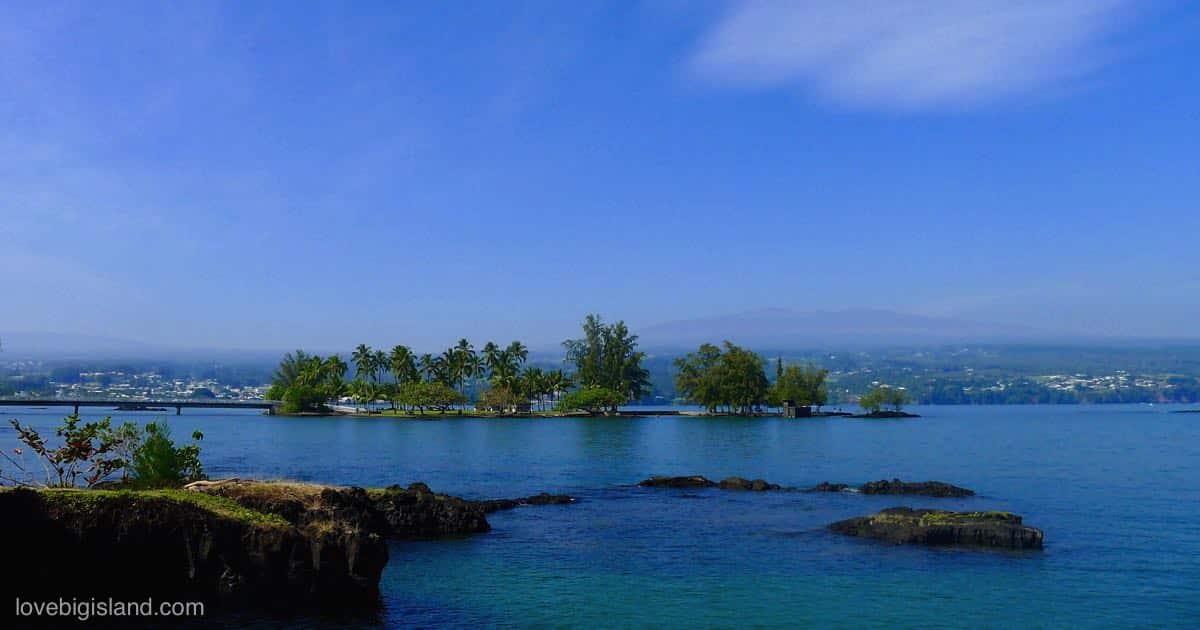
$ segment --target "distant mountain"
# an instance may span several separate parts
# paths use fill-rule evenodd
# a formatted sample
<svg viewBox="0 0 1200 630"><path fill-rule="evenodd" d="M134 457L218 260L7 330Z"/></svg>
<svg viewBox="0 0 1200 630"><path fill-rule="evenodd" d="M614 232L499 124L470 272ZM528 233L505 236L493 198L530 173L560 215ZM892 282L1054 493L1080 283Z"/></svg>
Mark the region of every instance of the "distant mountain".
<svg viewBox="0 0 1200 630"><path fill-rule="evenodd" d="M896 346L965 342L982 343L1033 341L1044 341L1058 337L1052 333L1028 327L978 322L953 318L916 315L876 309L854 309L823 311L803 311L779 308L769 308L729 315L674 321L646 327L637 331L643 348L664 350L693 349L703 342L718 343L725 340L757 349L790 349L835 347Z"/></svg>

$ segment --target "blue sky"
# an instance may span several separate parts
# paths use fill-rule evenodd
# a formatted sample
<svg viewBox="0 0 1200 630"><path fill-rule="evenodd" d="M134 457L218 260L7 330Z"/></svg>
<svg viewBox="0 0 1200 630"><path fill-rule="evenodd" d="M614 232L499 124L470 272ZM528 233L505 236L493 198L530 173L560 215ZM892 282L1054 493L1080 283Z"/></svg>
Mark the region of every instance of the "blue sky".
<svg viewBox="0 0 1200 630"><path fill-rule="evenodd" d="M55 331L224 348L343 347L359 341L438 348L461 336L550 343L574 332L584 313L595 311L639 325L767 307L876 308L1123 336L1195 336L1200 315L1200 153L1200 12L1193 3L1074 0L1030 2L981 0L969 3L890 2L792 3L579 2L379 3L5 3L0 14L0 276L5 289L0 331Z"/></svg>

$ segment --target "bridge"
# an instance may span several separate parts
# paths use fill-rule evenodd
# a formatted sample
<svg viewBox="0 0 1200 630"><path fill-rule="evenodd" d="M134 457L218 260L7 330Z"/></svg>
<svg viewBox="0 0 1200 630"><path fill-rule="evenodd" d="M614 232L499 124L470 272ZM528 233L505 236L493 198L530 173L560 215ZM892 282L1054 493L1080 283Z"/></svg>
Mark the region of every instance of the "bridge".
<svg viewBox="0 0 1200 630"><path fill-rule="evenodd" d="M271 400L251 401L193 400L136 400L84 399L0 399L0 406L41 407L61 406L66 407L73 407L75 415L79 413L80 407L112 407L119 411L141 411L175 408L177 416L181 414L183 408L218 409L264 409L267 415L274 415L280 402Z"/></svg>

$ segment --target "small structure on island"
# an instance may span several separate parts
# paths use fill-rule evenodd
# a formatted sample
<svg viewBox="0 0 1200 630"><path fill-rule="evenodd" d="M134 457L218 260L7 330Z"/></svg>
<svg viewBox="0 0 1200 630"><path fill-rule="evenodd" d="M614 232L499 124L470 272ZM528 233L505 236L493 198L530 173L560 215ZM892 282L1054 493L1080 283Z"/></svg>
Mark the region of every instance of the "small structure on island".
<svg viewBox="0 0 1200 630"><path fill-rule="evenodd" d="M808 405L796 405L795 401L789 400L785 400L782 404L782 416L786 418L791 418L812 417L812 408Z"/></svg>

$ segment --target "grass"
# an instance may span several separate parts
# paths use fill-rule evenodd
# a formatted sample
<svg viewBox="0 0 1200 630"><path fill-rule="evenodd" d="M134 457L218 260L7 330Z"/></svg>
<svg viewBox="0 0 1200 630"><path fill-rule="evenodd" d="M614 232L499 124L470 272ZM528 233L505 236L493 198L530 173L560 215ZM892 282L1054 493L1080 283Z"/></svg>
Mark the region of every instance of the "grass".
<svg viewBox="0 0 1200 630"><path fill-rule="evenodd" d="M84 511L95 508L104 502L119 499L127 499L135 502L162 502L191 505L221 517L239 521L262 527L290 527L289 523L280 516L260 512L243 507L231 499L210 494L179 489L129 490L51 489L39 490L47 502L62 509Z"/></svg>

